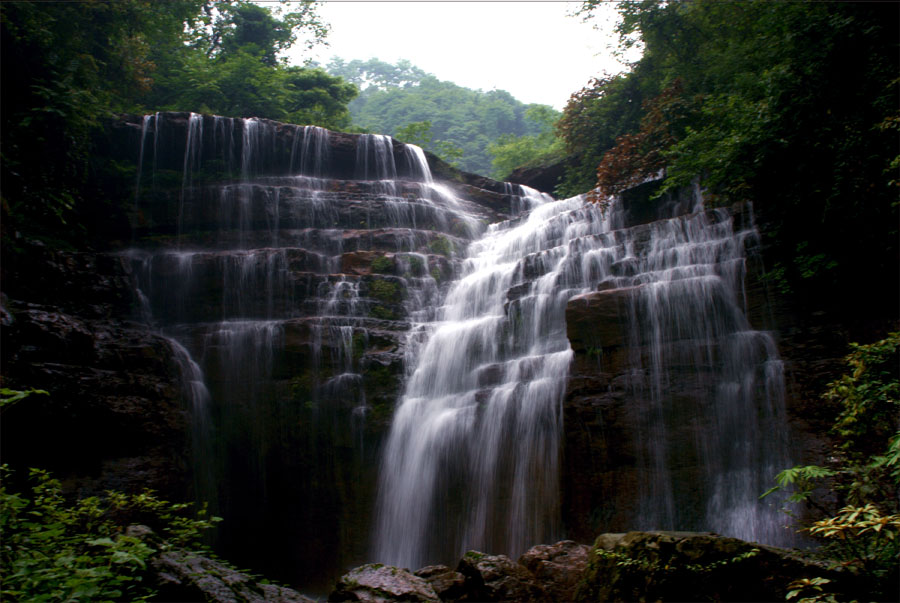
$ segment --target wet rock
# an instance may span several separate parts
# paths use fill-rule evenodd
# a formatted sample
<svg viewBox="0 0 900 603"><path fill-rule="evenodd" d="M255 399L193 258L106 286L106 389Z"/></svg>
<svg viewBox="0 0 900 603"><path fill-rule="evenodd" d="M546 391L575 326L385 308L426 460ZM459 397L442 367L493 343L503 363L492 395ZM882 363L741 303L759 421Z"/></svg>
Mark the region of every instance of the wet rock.
<svg viewBox="0 0 900 603"><path fill-rule="evenodd" d="M188 417L183 404L184 383L171 346L165 338L133 323L75 316L47 307L10 300L7 309L12 320L1 332L3 386L15 389L40 388L51 395L32 396L4 411L0 443L4 460L14 466L40 466L51 471L68 486L87 496L110 489L137 491L150 486L170 498L184 497L189 477L186 471Z"/></svg>
<svg viewBox="0 0 900 603"><path fill-rule="evenodd" d="M465 595L465 588L466 580L464 576L444 565L432 565L416 570L414 574L426 580L432 587L442 601L450 601L459 599Z"/></svg>
<svg viewBox="0 0 900 603"><path fill-rule="evenodd" d="M593 292L573 297L566 306L566 322L569 341L574 351L598 350L607 350L625 345L630 303L636 287L629 287Z"/></svg>
<svg viewBox="0 0 900 603"><path fill-rule="evenodd" d="M313 600L289 588L261 583L255 578L210 558L195 553L178 550L164 552L151 563L156 575L156 586L159 600L170 601L204 601L218 603L313 603Z"/></svg>
<svg viewBox="0 0 900 603"><path fill-rule="evenodd" d="M466 596L460 600L473 601L513 601L522 602L547 600L548 595L528 570L504 555L488 555L475 551L468 551L457 565L457 571L465 577Z"/></svg>
<svg viewBox="0 0 900 603"><path fill-rule="evenodd" d="M587 566L588 556L591 547L569 540L565 540L552 545L538 545L531 548L519 558L518 563L530 571L543 588L549 599L557 601L570 601L574 599L575 589Z"/></svg>
<svg viewBox="0 0 900 603"><path fill-rule="evenodd" d="M328 598L329 601L358 601L368 603L378 603L388 601L401 601L424 602L440 601L438 595L428 581L404 569L378 564L368 564L353 569L342 577Z"/></svg>

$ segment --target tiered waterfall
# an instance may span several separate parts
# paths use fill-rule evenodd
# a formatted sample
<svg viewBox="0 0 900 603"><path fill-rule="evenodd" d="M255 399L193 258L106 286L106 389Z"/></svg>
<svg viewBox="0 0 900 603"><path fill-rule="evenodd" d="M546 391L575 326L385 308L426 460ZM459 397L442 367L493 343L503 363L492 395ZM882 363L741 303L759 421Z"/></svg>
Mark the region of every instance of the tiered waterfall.
<svg viewBox="0 0 900 603"><path fill-rule="evenodd" d="M350 135L266 121L182 114L153 114L142 119L135 194L133 247L126 252L143 305L135 315L168 337L181 368L191 420L195 494L225 518L217 544L240 564L262 563L283 580L324 587L345 568L369 560L412 567L453 560L468 548L517 556L531 545L567 536L561 478L572 454L563 438L568 376L576 354L596 356L608 390L623 400L631 431L602 447L629 449L629 502L611 491L595 495L617 503L598 512L623 518L617 528L702 529L775 544L787 543L780 516L756 499L789 458L784 414L782 368L772 336L749 322L744 288L748 257L759 241L749 213L704 208L699 191L661 206L653 219L635 221L619 201L605 208L579 198L557 201L531 190L460 174L444 166L436 178L423 150L379 135ZM582 307L597 308L598 336L574 350L571 313ZM252 546L265 532L267 545Z"/></svg>

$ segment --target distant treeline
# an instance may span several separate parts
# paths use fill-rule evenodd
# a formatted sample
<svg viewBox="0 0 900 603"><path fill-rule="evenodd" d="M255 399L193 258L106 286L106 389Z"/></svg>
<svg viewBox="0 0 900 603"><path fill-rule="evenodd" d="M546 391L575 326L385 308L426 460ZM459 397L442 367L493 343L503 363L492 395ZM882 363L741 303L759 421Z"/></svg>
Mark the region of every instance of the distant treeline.
<svg viewBox="0 0 900 603"><path fill-rule="evenodd" d="M517 166L552 152L551 146L555 140L553 125L560 114L547 105L524 104L505 91L499 90L484 91L465 88L450 82L440 80L405 60L392 64L375 59L346 61L337 57L325 67L329 73L357 85L362 93L348 104L354 125L361 130L386 134L419 144L454 163L463 170L503 178Z"/></svg>

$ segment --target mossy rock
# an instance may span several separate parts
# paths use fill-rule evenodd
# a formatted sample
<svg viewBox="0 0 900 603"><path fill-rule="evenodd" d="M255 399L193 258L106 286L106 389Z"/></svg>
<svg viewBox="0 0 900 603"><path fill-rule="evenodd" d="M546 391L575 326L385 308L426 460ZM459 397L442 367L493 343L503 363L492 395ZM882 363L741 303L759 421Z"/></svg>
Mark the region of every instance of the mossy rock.
<svg viewBox="0 0 900 603"><path fill-rule="evenodd" d="M455 250L455 244L447 238L443 236L438 236L428 244L428 247L431 252L437 254L450 258Z"/></svg>
<svg viewBox="0 0 900 603"><path fill-rule="evenodd" d="M788 551L709 533L677 532L631 532L624 535L601 535L590 552L586 570L575 591L575 601L630 600L635 601L784 601L790 583L796 579L820 576L837 579L827 569Z"/></svg>
<svg viewBox="0 0 900 603"><path fill-rule="evenodd" d="M369 296L380 301L388 303L397 303L402 298L402 289L398 283L386 280L374 280L369 286Z"/></svg>
<svg viewBox="0 0 900 603"><path fill-rule="evenodd" d="M385 256L381 256L374 258L371 264L371 270L373 273L388 274L393 274L395 271L395 264L392 258Z"/></svg>

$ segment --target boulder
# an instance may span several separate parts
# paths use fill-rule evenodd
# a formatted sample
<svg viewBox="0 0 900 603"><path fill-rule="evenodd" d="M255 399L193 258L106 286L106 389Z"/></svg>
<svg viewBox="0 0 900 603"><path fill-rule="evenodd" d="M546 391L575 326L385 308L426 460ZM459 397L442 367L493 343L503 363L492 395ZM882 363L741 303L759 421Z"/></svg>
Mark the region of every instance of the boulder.
<svg viewBox="0 0 900 603"><path fill-rule="evenodd" d="M549 599L557 601L570 601L574 599L575 589L587 566L588 556L591 547L570 540L566 540L550 545L538 545L531 548L519 558L519 564L528 569L543 588Z"/></svg>
<svg viewBox="0 0 900 603"><path fill-rule="evenodd" d="M493 602L506 601L526 602L531 601L546 601L549 595L541 586L533 575L523 566L514 562L505 555L488 555L475 551L468 551L457 565L457 571L465 577L466 595L460 600L471 601L489 601Z"/></svg>
<svg viewBox="0 0 900 603"><path fill-rule="evenodd" d="M352 570L342 577L328 598L329 601L358 601L368 603L378 603L388 601L405 601L422 602L441 601L432 586L424 579L404 569L380 564L366 564Z"/></svg>
<svg viewBox="0 0 900 603"><path fill-rule="evenodd" d="M790 582L802 578L824 577L836 583L842 579L839 574L788 551L709 533L685 532L630 532L626 534L601 535L590 552L588 566L575 592L575 601L784 601Z"/></svg>
<svg viewBox="0 0 900 603"><path fill-rule="evenodd" d="M437 594L442 600L456 600L464 597L466 578L460 573L455 571L444 565L430 565L415 571L414 574L424 579L430 584Z"/></svg>

